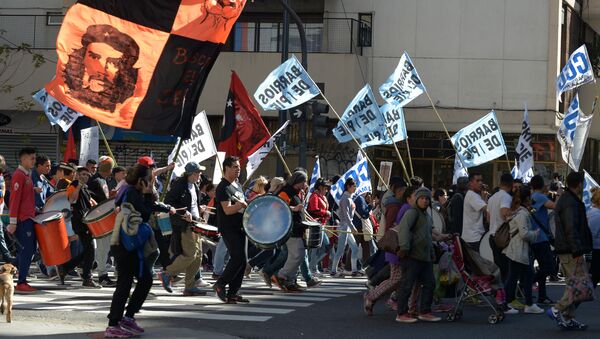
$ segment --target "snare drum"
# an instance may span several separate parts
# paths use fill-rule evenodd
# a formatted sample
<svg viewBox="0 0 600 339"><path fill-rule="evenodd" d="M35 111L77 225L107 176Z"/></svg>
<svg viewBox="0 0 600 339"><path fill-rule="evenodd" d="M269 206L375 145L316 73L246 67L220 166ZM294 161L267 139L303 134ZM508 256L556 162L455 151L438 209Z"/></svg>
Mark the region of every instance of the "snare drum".
<svg viewBox="0 0 600 339"><path fill-rule="evenodd" d="M285 243L291 235L292 227L292 216L290 208L284 200L276 196L268 195L270 196L262 196L255 199L250 203L244 212L243 217L243 226L248 239L260 249L272 249Z"/></svg>
<svg viewBox="0 0 600 339"><path fill-rule="evenodd" d="M194 226L192 227L192 231L196 233L198 233L211 239L218 238L219 235L218 228L214 226L208 224L200 223L194 223Z"/></svg>
<svg viewBox="0 0 600 339"><path fill-rule="evenodd" d="M33 218L35 223L34 227L42 258L45 265L50 266L59 265L68 262L71 258L70 243L68 238L63 216L62 212L46 212L48 213L43 213Z"/></svg>
<svg viewBox="0 0 600 339"><path fill-rule="evenodd" d="M321 247L322 243L322 225L318 222L307 221L303 221L302 223L306 228L304 238L306 248L317 248Z"/></svg>
<svg viewBox="0 0 600 339"><path fill-rule="evenodd" d="M157 224L163 236L171 235L172 233L172 226L169 213L158 213L156 217Z"/></svg>
<svg viewBox="0 0 600 339"><path fill-rule="evenodd" d="M93 238L101 238L110 235L114 229L116 217L115 203L115 199L110 199L101 203L90 210L85 214L82 221L87 225Z"/></svg>
<svg viewBox="0 0 600 339"><path fill-rule="evenodd" d="M67 230L68 236L74 235L71 220L72 214L71 207L66 190L62 190L52 194L51 196L47 198L42 211L44 213L57 212L61 212L64 218L64 222Z"/></svg>

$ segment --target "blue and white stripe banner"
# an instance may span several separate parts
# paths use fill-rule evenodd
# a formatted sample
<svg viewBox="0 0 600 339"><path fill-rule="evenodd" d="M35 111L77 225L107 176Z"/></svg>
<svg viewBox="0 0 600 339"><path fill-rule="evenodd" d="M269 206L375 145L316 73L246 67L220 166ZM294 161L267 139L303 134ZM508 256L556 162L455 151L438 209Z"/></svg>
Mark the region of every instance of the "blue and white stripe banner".
<svg viewBox="0 0 600 339"><path fill-rule="evenodd" d="M576 94L573 99L567 113L564 118L562 123L557 132L557 138L561 146L561 153L563 159L573 170L578 171L583 155L593 116L593 114L588 116L583 113L580 107L578 94Z"/></svg>
<svg viewBox="0 0 600 339"><path fill-rule="evenodd" d="M352 198L353 198L366 192L372 192L371 180L368 169L368 163L366 158L364 158L359 162L357 163L351 168L332 186L330 191L336 202L338 203L344 191L344 184L348 178L352 177L356 183L357 188Z"/></svg>
<svg viewBox="0 0 600 339"><path fill-rule="evenodd" d="M556 91L559 101L562 93L566 91L580 86L595 81L594 76L593 68L590 61L586 46L585 44L581 46L571 54L566 64L558 76L556 82Z"/></svg>

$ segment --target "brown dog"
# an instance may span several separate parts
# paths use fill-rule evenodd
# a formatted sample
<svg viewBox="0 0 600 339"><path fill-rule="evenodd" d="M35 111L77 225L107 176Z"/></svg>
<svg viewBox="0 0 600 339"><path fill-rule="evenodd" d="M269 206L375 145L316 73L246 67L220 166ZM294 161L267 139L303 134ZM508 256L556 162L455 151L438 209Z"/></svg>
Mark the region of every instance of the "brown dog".
<svg viewBox="0 0 600 339"><path fill-rule="evenodd" d="M16 267L11 264L7 263L0 267L0 302L1 300L0 309L0 314L4 314L5 309L4 306L5 299L7 304L6 311L6 318L8 323L12 323L12 309L13 303L14 285L13 278L17 271Z"/></svg>

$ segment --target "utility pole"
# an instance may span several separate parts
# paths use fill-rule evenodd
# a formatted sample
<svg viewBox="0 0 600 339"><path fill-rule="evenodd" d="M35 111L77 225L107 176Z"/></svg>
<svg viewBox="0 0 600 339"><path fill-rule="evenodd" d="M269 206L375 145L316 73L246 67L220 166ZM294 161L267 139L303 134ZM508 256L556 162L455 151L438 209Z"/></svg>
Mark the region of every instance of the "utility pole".
<svg viewBox="0 0 600 339"><path fill-rule="evenodd" d="M281 63L284 63L289 57L289 14L287 10L284 10L283 15L283 22L281 59ZM287 152L286 146L287 140L287 133L285 133L278 139L279 148L285 156ZM287 121L288 117L288 110L279 110L279 126L281 127ZM276 171L277 175L283 177L284 173L284 169L283 162L278 158ZM280 0L285 9L286 7L289 8L288 3L287 5L288 0Z"/></svg>

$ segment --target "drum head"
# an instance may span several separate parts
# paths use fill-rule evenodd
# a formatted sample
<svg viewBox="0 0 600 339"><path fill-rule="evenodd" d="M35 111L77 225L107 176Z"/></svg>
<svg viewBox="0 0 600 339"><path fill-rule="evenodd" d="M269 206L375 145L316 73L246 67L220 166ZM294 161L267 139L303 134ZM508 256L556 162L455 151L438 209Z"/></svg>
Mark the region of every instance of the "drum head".
<svg viewBox="0 0 600 339"><path fill-rule="evenodd" d="M113 199L104 201L87 212L83 219L83 223L88 223L100 220L113 213L115 209L115 200Z"/></svg>
<svg viewBox="0 0 600 339"><path fill-rule="evenodd" d="M62 211L66 210L70 212L71 206L69 200L68 202L67 193L64 189L53 194L47 198L42 210L44 213L47 212Z"/></svg>
<svg viewBox="0 0 600 339"><path fill-rule="evenodd" d="M246 209L243 216L243 226L248 238L256 244L265 248L272 247L281 244L287 240L291 231L292 217L290 207L281 198L274 196L262 196L253 200Z"/></svg>
<svg viewBox="0 0 600 339"><path fill-rule="evenodd" d="M312 221L303 221L302 224L307 227L312 228L310 227L321 228L322 225L318 222Z"/></svg>
<svg viewBox="0 0 600 339"><path fill-rule="evenodd" d="M218 233L218 228L214 226L208 224L200 223L195 223L195 227L199 228L204 230L213 232Z"/></svg>
<svg viewBox="0 0 600 339"><path fill-rule="evenodd" d="M63 214L60 212L53 211L55 212L48 212L40 214L33 218L32 218L37 224L41 224L57 220L63 217Z"/></svg>

